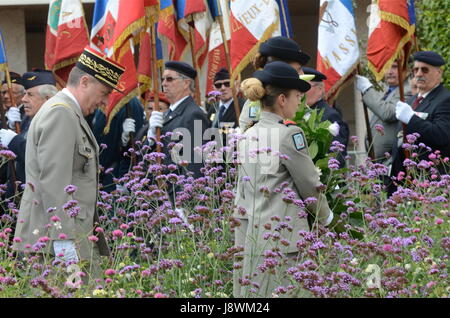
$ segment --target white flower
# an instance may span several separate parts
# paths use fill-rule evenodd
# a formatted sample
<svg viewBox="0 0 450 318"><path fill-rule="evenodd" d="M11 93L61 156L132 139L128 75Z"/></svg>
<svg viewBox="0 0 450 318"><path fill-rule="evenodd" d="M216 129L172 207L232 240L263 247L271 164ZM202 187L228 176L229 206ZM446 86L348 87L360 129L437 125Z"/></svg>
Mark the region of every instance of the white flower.
<svg viewBox="0 0 450 318"><path fill-rule="evenodd" d="M311 116L311 114L312 113L308 112L303 116L304 121L308 121Z"/></svg>
<svg viewBox="0 0 450 318"><path fill-rule="evenodd" d="M62 229L62 225L61 222L57 221L59 222L55 222L54 225L57 230L61 230Z"/></svg>
<svg viewBox="0 0 450 318"><path fill-rule="evenodd" d="M330 133L334 136L337 136L339 133L339 127L340 127L338 123L336 122L335 122L329 126L328 129Z"/></svg>
<svg viewBox="0 0 450 318"><path fill-rule="evenodd" d="M322 176L322 170L320 169L321 168L316 166L315 168L319 177Z"/></svg>
<svg viewBox="0 0 450 318"><path fill-rule="evenodd" d="M36 236L39 235L40 231L37 229L36 229L31 233L34 233L32 234Z"/></svg>

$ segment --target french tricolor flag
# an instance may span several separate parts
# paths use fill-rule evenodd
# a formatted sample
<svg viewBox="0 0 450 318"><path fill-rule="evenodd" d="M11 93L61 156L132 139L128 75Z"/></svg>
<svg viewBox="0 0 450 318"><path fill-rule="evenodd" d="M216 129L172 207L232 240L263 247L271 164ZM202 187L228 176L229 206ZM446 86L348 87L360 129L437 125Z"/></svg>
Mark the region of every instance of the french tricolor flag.
<svg viewBox="0 0 450 318"><path fill-rule="evenodd" d="M327 99L332 99L337 95L343 83L349 79L357 65L359 61L359 51L352 0L334 0L332 1L320 0L320 18L318 34L318 42L317 69L328 77L325 84Z"/></svg>

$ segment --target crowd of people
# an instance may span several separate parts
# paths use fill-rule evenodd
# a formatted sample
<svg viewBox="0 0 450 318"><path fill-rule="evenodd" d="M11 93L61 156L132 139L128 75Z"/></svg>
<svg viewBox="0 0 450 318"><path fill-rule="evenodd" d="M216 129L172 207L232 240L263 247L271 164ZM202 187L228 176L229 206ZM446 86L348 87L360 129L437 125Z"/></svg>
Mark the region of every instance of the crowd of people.
<svg viewBox="0 0 450 318"><path fill-rule="evenodd" d="M306 208L323 226L333 226L337 221L320 188L319 175L310 156L304 132L292 121L302 97L306 95L306 104L312 109L323 111L322 121L339 124L339 131L333 138L345 147L337 159L343 168L346 163L346 149L349 139L349 127L338 109L328 104L325 99L324 74L306 65L310 58L295 41L278 35L261 44L253 64L255 71L252 77L244 80L239 88L238 108L241 116L236 114L229 71L220 69L214 79L214 88L221 93L215 102L202 107L194 99L196 71L190 64L177 61L167 61L161 79L162 92L158 93L159 107L155 109L153 93L144 99L133 98L116 113L106 131L108 95L118 89L118 81L124 70L122 66L90 48L86 48L71 72L66 87L58 92L53 74L48 71L36 69L21 75L12 73L12 91L3 83L1 92L6 118L2 118L7 126L0 130L0 143L16 154L15 160L2 167L1 181L7 185L3 200L21 199L15 232L14 249L20 253L29 252L37 237L34 232L46 233L51 242L43 252L66 261L88 260L95 263L101 255L109 255L108 245L101 232L97 233L98 239L94 245L87 241L99 219L96 207L98 191L128 191L118 181L132 166L132 157L125 154L137 139L155 152L159 136L167 136L160 140L165 165L177 168L170 170L181 175L191 171L196 178L202 177L203 157L193 149L207 142L203 137L208 129L218 129L216 141L224 145L229 127L238 128L247 137L238 144L239 161L236 191L236 218L240 223L235 232L235 244L245 246L243 267L234 273L234 297L246 295L240 282L254 273L267 243L250 238L263 237L264 228L254 225L265 224L281 211L294 222L292 233L310 230L310 224L304 219L298 219L295 204L289 210L277 205L282 204L281 194L263 195L258 187L276 188L283 184L294 190L293 198L316 198ZM356 87L361 93L365 105L371 110L370 127L374 139L367 149L374 148L375 159L392 165L391 177L403 169L402 140L398 134L404 124L408 134L420 133L417 143L422 142L434 150L440 150L443 157L450 157L450 93L442 84L442 67L446 62L437 52L415 52L411 82L405 72L400 74L405 82L406 102L400 101L398 64L394 63L383 79L387 87L382 93L376 90L368 78L357 76ZM264 293L281 282L271 282L262 276L259 296L271 296ZM275 149L286 156L275 157L259 151L263 146ZM295 254L297 248L293 238L283 251L286 255ZM46 228L52 217L56 217L62 226ZM269 155L269 160L252 160L250 155L256 152L258 159ZM75 200L79 208L67 208L67 203ZM176 148L177 143L183 143L183 149ZM311 75L309 79L302 79L304 74ZM384 134L378 134L381 124ZM386 177L389 188L393 186ZM99 149L103 143L107 149Z"/></svg>

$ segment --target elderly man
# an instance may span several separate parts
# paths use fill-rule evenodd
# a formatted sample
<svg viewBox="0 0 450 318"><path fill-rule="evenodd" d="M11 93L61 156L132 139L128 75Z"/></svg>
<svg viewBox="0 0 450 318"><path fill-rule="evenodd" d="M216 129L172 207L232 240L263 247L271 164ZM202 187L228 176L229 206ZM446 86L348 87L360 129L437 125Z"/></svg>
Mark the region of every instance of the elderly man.
<svg viewBox="0 0 450 318"><path fill-rule="evenodd" d="M395 112L398 120L406 125L406 134L418 133L420 136L415 143L423 143L433 149L431 151L440 150L442 158L450 156L450 92L441 84L443 72L441 66L445 65L445 61L438 53L431 51L422 51L414 54L414 61L413 72L418 88L418 94L413 96L407 103L399 101L396 106ZM397 148L393 158L392 175L395 176L403 169L403 162L404 158L402 148ZM427 160L429 153L422 150L419 159L423 159ZM443 173L445 168L441 166L440 169Z"/></svg>
<svg viewBox="0 0 450 318"><path fill-rule="evenodd" d="M162 79L162 86L166 96L170 103L169 110L164 113L153 111L149 121L148 137L150 145L154 145L157 127L162 127L160 135L164 135L171 131L175 134L171 137L166 137L161 140L164 144L163 151L166 155L164 164L169 164L174 163L179 164L183 161L187 161L186 169L194 173L195 178L199 177L203 174L199 171L203 167L202 154L194 151L194 147L201 147L203 143L203 135L206 129L210 127L210 123L206 115L203 111L195 102L191 95L194 91L195 85L194 81L197 73L190 65L183 62L171 61L165 62L165 68ZM179 142L172 149L168 149L168 144L171 142ZM184 168L178 164L178 174L184 174ZM182 136L176 136L178 131ZM181 150L178 146L184 146Z"/></svg>
<svg viewBox="0 0 450 318"><path fill-rule="evenodd" d="M345 157L347 153L346 149L348 144L349 136L349 129L347 123L343 121L342 117L336 109L328 105L328 103L324 100L325 92L325 86L323 81L328 78L322 73L314 69L307 67L302 67L304 74L310 75L314 75L314 77L310 82L311 88L306 93L306 102L310 107L312 109L316 109L320 111L324 110L321 121L329 120L332 124L336 122L339 126L339 131L337 135L333 137L333 141L337 141L346 147L344 151L339 153L337 159L340 163L340 167L345 167Z"/></svg>
<svg viewBox="0 0 450 318"><path fill-rule="evenodd" d="M96 207L98 187L99 148L91 129L85 118L99 107L105 106L108 102L108 96L117 85L120 77L124 71L123 67L105 57L99 52L87 47L80 56L75 66L70 72L66 88L44 103L32 120L27 137L26 152L26 186L21 202L13 248L24 253L50 253L60 260L75 262L81 259L92 263L90 274L98 276L100 268L96 264L101 255L109 255L109 250L102 232L93 232L98 221ZM89 237L97 234L97 238Z"/></svg>
<svg viewBox="0 0 450 318"><path fill-rule="evenodd" d="M6 112L7 121L9 129L15 129L15 123L18 122L20 123L24 116L24 112L23 105L20 103L25 93L25 89L23 83L22 76L14 72L9 72L11 81L11 89L12 97L11 95L6 80L2 82L1 91L3 103L3 106Z"/></svg>
<svg viewBox="0 0 450 318"><path fill-rule="evenodd" d="M376 91L368 79L362 76L356 75L356 87L362 94L364 104L370 109L373 114L370 119L370 128L373 136L372 145L367 145L368 151L372 146L374 150L375 159L383 161L386 158L385 153L391 154L392 150L392 145L397 141L398 121L395 115L395 107L400 98L398 70L398 63L395 61L385 75L384 80L387 85L387 89L383 92ZM409 99L412 95L408 85L405 85L405 98ZM377 131L377 125L383 126L383 131ZM406 79L406 71L402 76Z"/></svg>
<svg viewBox="0 0 450 318"><path fill-rule="evenodd" d="M9 179L6 195L7 198L15 193L15 186L14 181L25 182L25 154L27 134L32 119L44 103L46 101L57 93L56 82L52 72L41 70L37 70L23 74L23 85L26 91L22 99L25 116L21 124L21 131L19 135L12 130L0 129L0 142L16 154L16 159L15 180L11 182L11 178L7 178ZM9 175L13 172L9 171Z"/></svg>

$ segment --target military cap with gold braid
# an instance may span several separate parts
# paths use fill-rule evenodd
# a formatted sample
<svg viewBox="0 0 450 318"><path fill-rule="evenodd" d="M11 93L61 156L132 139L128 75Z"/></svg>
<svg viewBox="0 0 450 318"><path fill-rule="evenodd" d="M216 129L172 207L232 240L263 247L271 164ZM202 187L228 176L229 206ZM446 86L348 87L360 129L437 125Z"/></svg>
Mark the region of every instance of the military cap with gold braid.
<svg viewBox="0 0 450 318"><path fill-rule="evenodd" d="M120 76L124 73L125 69L122 65L110 59L103 54L99 52L88 46L84 50L80 56L76 64L77 67L94 77L103 84L116 90L122 93L122 91L117 88L120 78Z"/></svg>

